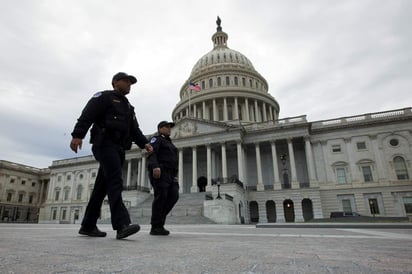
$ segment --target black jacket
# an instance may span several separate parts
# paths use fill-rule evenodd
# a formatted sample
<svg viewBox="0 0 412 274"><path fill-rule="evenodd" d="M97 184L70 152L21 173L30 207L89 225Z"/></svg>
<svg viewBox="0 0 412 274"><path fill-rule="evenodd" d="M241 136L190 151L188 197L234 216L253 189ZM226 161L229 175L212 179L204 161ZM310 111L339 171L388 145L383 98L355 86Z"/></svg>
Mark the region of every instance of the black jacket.
<svg viewBox="0 0 412 274"><path fill-rule="evenodd" d="M125 96L113 90L108 90L106 91L97 92L89 101L83 110L76 124L72 133L71 132L72 137L83 139L92 124L90 143L97 145L101 142L107 139L123 145L125 149L130 149L131 143L133 140L141 149L149 142L140 129L135 115L134 108Z"/></svg>
<svg viewBox="0 0 412 274"><path fill-rule="evenodd" d="M178 170L178 151L172 142L169 136L162 135L158 135L151 138L150 143L153 148L153 153L148 156L148 167L149 171L159 167L161 168L170 169L176 171Z"/></svg>

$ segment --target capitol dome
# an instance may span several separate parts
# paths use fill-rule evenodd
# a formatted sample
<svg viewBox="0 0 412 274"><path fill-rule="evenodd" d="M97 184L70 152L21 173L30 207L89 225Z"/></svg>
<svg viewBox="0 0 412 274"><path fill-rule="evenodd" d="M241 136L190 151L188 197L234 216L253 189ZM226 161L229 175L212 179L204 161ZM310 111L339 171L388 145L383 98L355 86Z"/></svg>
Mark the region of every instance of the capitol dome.
<svg viewBox="0 0 412 274"><path fill-rule="evenodd" d="M212 37L213 45L213 49L201 57L194 66L189 77L180 89L180 99L173 111L172 116L173 120L177 121L186 117L237 124L242 123L246 124L250 123L274 121L278 119L279 110L279 106L275 99L268 92L268 84L264 77L259 74L255 69L252 63L246 56L239 52L228 47L227 43L228 37L227 33L222 31L221 22L219 16L217 22L217 31Z"/></svg>

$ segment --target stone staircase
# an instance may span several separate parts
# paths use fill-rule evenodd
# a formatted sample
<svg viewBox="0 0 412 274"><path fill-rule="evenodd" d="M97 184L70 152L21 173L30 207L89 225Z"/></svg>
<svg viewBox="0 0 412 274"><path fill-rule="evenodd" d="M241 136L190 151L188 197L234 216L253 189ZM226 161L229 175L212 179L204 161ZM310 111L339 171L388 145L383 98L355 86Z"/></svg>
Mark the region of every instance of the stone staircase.
<svg viewBox="0 0 412 274"><path fill-rule="evenodd" d="M193 193L179 194L179 199L172 211L168 216L166 220L166 224L211 224L215 223L215 222L203 216L203 203L205 199L205 195L211 194L207 192L201 192L199 193ZM134 223L143 224L150 224L151 212L151 208L153 199L153 195L151 195L145 200L139 204L135 207L131 207L129 211L131 218Z"/></svg>

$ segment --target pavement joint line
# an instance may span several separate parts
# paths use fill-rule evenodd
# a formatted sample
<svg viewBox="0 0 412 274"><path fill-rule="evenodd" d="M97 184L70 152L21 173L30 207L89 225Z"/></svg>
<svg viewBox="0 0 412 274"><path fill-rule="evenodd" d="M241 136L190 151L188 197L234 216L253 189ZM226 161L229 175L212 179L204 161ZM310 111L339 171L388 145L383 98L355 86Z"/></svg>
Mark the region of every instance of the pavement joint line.
<svg viewBox="0 0 412 274"><path fill-rule="evenodd" d="M359 229L338 229L340 230L357 233L372 235L379 236L386 238L397 239L408 240L412 240L412 235L406 234L397 233L382 231L371 230Z"/></svg>

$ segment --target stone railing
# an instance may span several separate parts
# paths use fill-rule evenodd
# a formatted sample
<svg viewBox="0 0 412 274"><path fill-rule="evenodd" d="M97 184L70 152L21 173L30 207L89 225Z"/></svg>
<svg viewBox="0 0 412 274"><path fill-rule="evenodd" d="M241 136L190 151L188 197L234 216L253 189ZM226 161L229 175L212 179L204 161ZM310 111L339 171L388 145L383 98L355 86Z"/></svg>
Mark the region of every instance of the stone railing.
<svg viewBox="0 0 412 274"><path fill-rule="evenodd" d="M389 111L372 113L365 114L354 116L338 118L339 119L333 119L318 121L312 123L312 129L318 129L330 127L342 126L349 125L357 123L366 123L379 120L383 120L397 118L412 116L412 108L405 108L403 109L393 110Z"/></svg>

